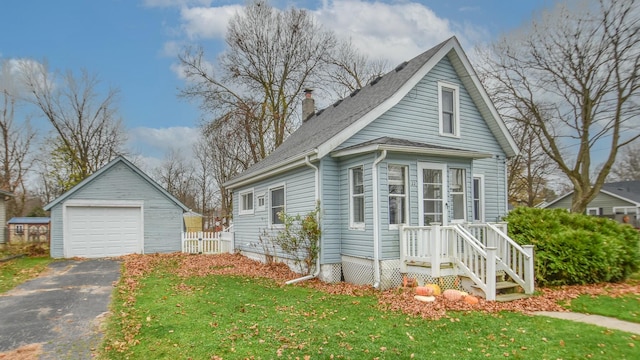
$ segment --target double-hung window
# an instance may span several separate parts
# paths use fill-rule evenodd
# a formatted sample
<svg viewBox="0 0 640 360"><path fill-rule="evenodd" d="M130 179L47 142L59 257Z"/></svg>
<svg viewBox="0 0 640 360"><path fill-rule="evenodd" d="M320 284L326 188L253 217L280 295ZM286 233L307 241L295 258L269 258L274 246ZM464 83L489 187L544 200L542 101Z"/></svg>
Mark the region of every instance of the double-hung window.
<svg viewBox="0 0 640 360"><path fill-rule="evenodd" d="M281 225L284 223L279 215L285 211L285 190L284 186L280 186L275 188L270 189L270 217L271 225Z"/></svg>
<svg viewBox="0 0 640 360"><path fill-rule="evenodd" d="M451 176L450 191L451 201L453 206L452 213L452 221L462 221L466 220L465 187L465 169L451 169Z"/></svg>
<svg viewBox="0 0 640 360"><path fill-rule="evenodd" d="M390 165L388 167L389 213L389 224L391 225L404 224L406 216L407 192L406 179L406 167L398 165Z"/></svg>
<svg viewBox="0 0 640 360"><path fill-rule="evenodd" d="M483 182L483 175L475 175L473 178L473 221L484 221L484 207L483 200L484 202L483 195L484 197L483 190L484 185Z"/></svg>
<svg viewBox="0 0 640 360"><path fill-rule="evenodd" d="M254 193L253 189L248 189L250 190L241 191L239 195L240 195L239 213L240 215L253 214L254 212Z"/></svg>
<svg viewBox="0 0 640 360"><path fill-rule="evenodd" d="M439 118L440 133L441 135L458 137L460 133L459 106L459 88L455 85L443 83L438 83L439 109Z"/></svg>
<svg viewBox="0 0 640 360"><path fill-rule="evenodd" d="M364 224L365 209L364 206L364 175L363 166L350 168L350 227L353 228L364 229Z"/></svg>

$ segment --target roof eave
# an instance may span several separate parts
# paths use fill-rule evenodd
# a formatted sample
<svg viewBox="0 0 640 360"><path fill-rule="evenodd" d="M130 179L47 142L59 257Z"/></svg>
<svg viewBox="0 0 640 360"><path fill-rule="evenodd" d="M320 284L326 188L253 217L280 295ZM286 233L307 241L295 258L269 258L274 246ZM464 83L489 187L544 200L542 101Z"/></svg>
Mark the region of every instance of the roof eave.
<svg viewBox="0 0 640 360"><path fill-rule="evenodd" d="M472 151L452 149L427 148L412 146L378 144L377 144L373 144L367 146L351 149L338 150L331 153L331 156L336 158L340 157L363 154L378 151L386 150L390 152L396 152L426 155L432 155L449 156L465 158L477 159L492 158L493 154Z"/></svg>
<svg viewBox="0 0 640 360"><path fill-rule="evenodd" d="M250 173L224 183L223 185L226 189L231 190L262 180L266 178L280 174L294 168L296 168L305 164L308 156L309 161L315 161L319 158L317 155L317 150L313 150L299 156L282 161L255 173Z"/></svg>

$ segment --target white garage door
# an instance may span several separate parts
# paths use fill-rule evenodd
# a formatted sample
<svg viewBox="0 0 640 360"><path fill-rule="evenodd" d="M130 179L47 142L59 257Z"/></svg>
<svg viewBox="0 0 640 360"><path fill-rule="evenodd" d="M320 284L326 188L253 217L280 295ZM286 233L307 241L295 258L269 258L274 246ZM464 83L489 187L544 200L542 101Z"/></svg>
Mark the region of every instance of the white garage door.
<svg viewBox="0 0 640 360"><path fill-rule="evenodd" d="M141 207L102 207L70 206L66 209L65 257L107 257L142 252L143 240L141 211Z"/></svg>

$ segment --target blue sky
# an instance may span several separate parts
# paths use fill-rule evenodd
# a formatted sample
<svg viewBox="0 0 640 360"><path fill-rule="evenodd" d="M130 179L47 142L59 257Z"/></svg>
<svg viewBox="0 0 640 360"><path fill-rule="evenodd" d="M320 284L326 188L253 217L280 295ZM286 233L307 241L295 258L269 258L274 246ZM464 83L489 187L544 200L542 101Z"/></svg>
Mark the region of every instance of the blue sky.
<svg viewBox="0 0 640 360"><path fill-rule="evenodd" d="M184 82L179 75L176 55L183 46L190 44L203 44L211 61L221 51L227 20L246 2L227 0L21 0L6 2L1 5L2 20L0 24L0 61L25 58L47 62L51 71L60 71L85 69L99 76L104 85L120 89L118 106L129 135L131 150L139 154L148 167L154 166L169 148L188 149L201 117L197 107L176 97ZM313 1L280 0L271 2L275 7L282 8L291 4L310 10L319 21L340 35L349 35L360 50L374 57L386 57L393 64L410 58L452 35L458 36L468 53L474 46L493 41L503 32L513 31L534 14L554 4L552 0L525 1L507 0L412 0L367 1L363 0L335 0ZM48 130L45 121L35 122L42 134Z"/></svg>

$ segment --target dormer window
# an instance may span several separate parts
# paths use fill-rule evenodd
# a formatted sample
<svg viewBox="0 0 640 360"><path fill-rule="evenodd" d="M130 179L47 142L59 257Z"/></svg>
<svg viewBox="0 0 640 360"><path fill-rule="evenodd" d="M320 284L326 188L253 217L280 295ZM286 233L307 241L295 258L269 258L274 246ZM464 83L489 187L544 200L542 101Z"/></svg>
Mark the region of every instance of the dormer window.
<svg viewBox="0 0 640 360"><path fill-rule="evenodd" d="M438 82L439 102L439 115L440 135L459 137L459 90L458 86L452 84L442 83Z"/></svg>

